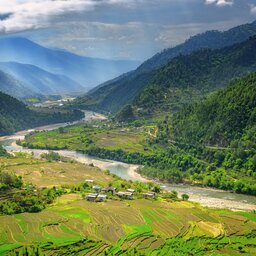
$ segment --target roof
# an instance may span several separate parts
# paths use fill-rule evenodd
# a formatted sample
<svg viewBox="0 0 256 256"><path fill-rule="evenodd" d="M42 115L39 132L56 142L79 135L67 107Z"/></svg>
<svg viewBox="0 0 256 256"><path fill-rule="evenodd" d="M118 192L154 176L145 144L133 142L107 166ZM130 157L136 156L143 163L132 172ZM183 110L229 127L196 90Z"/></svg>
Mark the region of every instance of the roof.
<svg viewBox="0 0 256 256"><path fill-rule="evenodd" d="M98 198L106 198L107 196L108 195L100 194L99 193Z"/></svg>
<svg viewBox="0 0 256 256"><path fill-rule="evenodd" d="M96 198L97 196L97 194L90 194L86 196L89 197Z"/></svg>
<svg viewBox="0 0 256 256"><path fill-rule="evenodd" d="M94 183L94 180L86 179L85 182Z"/></svg>
<svg viewBox="0 0 256 256"><path fill-rule="evenodd" d="M122 196L124 195L128 196L132 196L133 194L130 192L125 192L121 191L116 194Z"/></svg>
<svg viewBox="0 0 256 256"><path fill-rule="evenodd" d="M136 191L133 189L127 189L127 192L131 192L134 193Z"/></svg>
<svg viewBox="0 0 256 256"><path fill-rule="evenodd" d="M93 186L93 189L101 189L101 187L99 186Z"/></svg>

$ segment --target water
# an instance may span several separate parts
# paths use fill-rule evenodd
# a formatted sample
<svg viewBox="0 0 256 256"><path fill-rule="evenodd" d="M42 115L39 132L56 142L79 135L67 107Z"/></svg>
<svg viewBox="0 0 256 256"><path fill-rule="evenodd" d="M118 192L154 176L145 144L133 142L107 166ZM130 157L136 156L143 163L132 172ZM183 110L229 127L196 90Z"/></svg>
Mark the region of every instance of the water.
<svg viewBox="0 0 256 256"><path fill-rule="evenodd" d="M191 201L197 202L203 205L203 206L219 208L226 208L236 210L248 210L246 211L256 210L256 197L252 196L230 193L226 191L211 189L179 184L170 184L158 183L162 188L168 191L176 190L180 195L182 194L188 194ZM63 156L68 157L84 164L92 164L103 170L108 170L112 173L117 175L126 180L136 180L144 182L149 181L134 171L140 166L109 160L105 160L85 155L75 151L63 150L59 150L54 152L56 152ZM29 149L19 146L14 142L18 139L23 139L25 135L29 133L32 130L26 130L10 136L0 137L0 142L8 152L14 152L18 151L23 152L33 153L35 157L40 157L40 154L50 152L47 150ZM69 125L66 123L64 124L56 124L37 128L34 130L50 130ZM86 117L79 122L86 122L96 115L94 113L85 111Z"/></svg>

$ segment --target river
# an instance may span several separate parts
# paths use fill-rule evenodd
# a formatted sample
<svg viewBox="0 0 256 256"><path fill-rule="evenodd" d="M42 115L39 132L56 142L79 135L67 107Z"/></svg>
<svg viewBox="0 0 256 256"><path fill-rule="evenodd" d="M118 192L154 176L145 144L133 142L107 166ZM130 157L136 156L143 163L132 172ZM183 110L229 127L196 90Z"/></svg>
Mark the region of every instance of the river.
<svg viewBox="0 0 256 256"><path fill-rule="evenodd" d="M180 195L184 193L189 195L191 201L199 203L204 206L215 208L224 208L236 211L249 211L256 210L256 197L252 196L238 194L225 191L180 184L170 184L158 183L162 188L169 191L176 190ZM68 157L84 164L93 164L103 170L108 170L126 180L137 180L143 182L148 182L149 180L136 172L136 169L140 166L109 160L104 160L88 156L75 151L63 150L59 150L54 152L56 152L63 156ZM13 135L0 137L0 142L9 153L16 152L33 152L34 156L35 157L39 158L42 153L48 152L48 150L30 149L19 146L16 144L16 140L21 139L21 140L32 131L52 130L72 124L86 122L93 120L104 120L105 116L89 111L84 111L85 117L79 121L71 123L63 123L44 126L18 132Z"/></svg>

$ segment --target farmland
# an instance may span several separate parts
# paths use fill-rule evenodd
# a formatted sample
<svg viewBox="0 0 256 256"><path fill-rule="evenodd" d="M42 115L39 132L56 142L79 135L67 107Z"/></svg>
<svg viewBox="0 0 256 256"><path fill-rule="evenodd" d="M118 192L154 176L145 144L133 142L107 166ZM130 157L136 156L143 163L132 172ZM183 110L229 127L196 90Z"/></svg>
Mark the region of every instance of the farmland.
<svg viewBox="0 0 256 256"><path fill-rule="evenodd" d="M0 255L15 255L14 252L30 251L32 255L36 255L36 251L42 255L190 255L230 255L255 255L256 251L255 234L256 226L255 213L232 212L227 210L217 210L204 208L194 203L187 201L165 199L160 194L157 199L142 199L137 193L134 200L121 200L112 196L105 202L97 203L85 201L82 197L82 193L78 190L70 190L70 192L58 197L53 204L48 205L43 211L35 213L24 213L0 216ZM86 179L94 179L99 185L106 186L111 184L123 187L130 186L134 188L139 188L139 183L130 183L91 166L86 166L78 163L37 160L28 155L9 158L0 158L1 169L22 176L24 182L33 184L38 187L66 186L66 187L81 183Z"/></svg>
<svg viewBox="0 0 256 256"><path fill-rule="evenodd" d="M136 152L145 152L146 141L148 134L143 130L138 129L134 128L123 129L119 128L111 129L105 126L106 127L97 126L95 127L82 124L78 124L62 128L56 130L38 133L35 133L26 137L26 141L21 141L22 145L36 148L59 149L65 149L85 151L87 149L92 147L96 147L103 148L109 150L116 150L121 149L131 153Z"/></svg>

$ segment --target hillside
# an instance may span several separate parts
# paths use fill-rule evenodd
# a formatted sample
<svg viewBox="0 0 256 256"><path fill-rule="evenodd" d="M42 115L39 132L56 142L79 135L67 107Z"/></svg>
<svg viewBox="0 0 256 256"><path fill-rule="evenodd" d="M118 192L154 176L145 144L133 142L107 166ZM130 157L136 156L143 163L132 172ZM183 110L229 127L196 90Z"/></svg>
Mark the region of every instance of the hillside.
<svg viewBox="0 0 256 256"><path fill-rule="evenodd" d="M91 104L98 94L96 109L116 112L123 106L128 103L132 103L135 109L140 109L140 115L146 116L157 111L177 111L184 105L202 97L208 93L226 85L233 79L244 75L256 70L256 54L255 50L256 44L256 37L252 37L245 42L221 49L214 50L204 49L197 51L189 55L181 55L174 58L167 64L158 70L150 73L145 73L139 77L134 81L127 80L125 84L114 89L107 85L108 93L105 88L101 88L86 97L92 101L86 100ZM81 108L83 105L83 98L75 100L75 104ZM103 100L100 96L104 95Z"/></svg>
<svg viewBox="0 0 256 256"><path fill-rule="evenodd" d="M256 34L256 22L239 26L224 32L214 31L209 31L205 33L197 35L189 39L184 43L173 48L168 49L162 52L157 54L150 59L146 61L134 71L130 72L98 86L86 95L76 100L74 104L80 108L114 112L118 111L120 107L132 102L138 93L148 84L153 81L158 69L170 62L172 58L176 57L181 54L189 54L195 51L203 48L216 49L228 46L242 42L252 36ZM189 98L190 91L186 94ZM178 91L177 94L182 93Z"/></svg>
<svg viewBox="0 0 256 256"><path fill-rule="evenodd" d="M247 149L254 147L256 149L255 133L256 127L256 72L244 78L236 80L225 89L219 91L207 97L207 99L201 102L196 103L175 114L173 118L173 123L175 138L184 143L188 143L192 144L198 142L208 145L229 146L234 146L236 141L247 143Z"/></svg>
<svg viewBox="0 0 256 256"><path fill-rule="evenodd" d="M84 91L90 89L94 86L113 78L125 72L135 69L140 64L135 61L117 60L119 61L93 58L80 56L64 50L46 48L25 38L15 37L4 37L0 39L0 62L15 62L37 66L39 68L52 73L66 76L85 87Z"/></svg>
<svg viewBox="0 0 256 256"><path fill-rule="evenodd" d="M34 92L34 94L49 95L57 94L62 95L70 93L75 93L82 92L86 89L73 80L68 77L63 75L59 75L51 73L32 65L26 64L22 64L14 62L0 62L0 69L16 78L19 82L20 80L28 90Z"/></svg>
<svg viewBox="0 0 256 256"><path fill-rule="evenodd" d="M4 94L0 92L0 135L4 135L13 133L16 131L24 129L52 123L65 122L69 121L76 120L82 117L84 115L79 111L68 111L52 110L54 109L41 111L39 109L36 111L28 109L26 105L14 98L8 95Z"/></svg>
<svg viewBox="0 0 256 256"><path fill-rule="evenodd" d="M0 70L0 92L2 92L13 96L17 98L22 98L29 97L36 94L34 93L36 92L31 91L27 88L25 86L22 82L19 81L9 74L6 73Z"/></svg>

